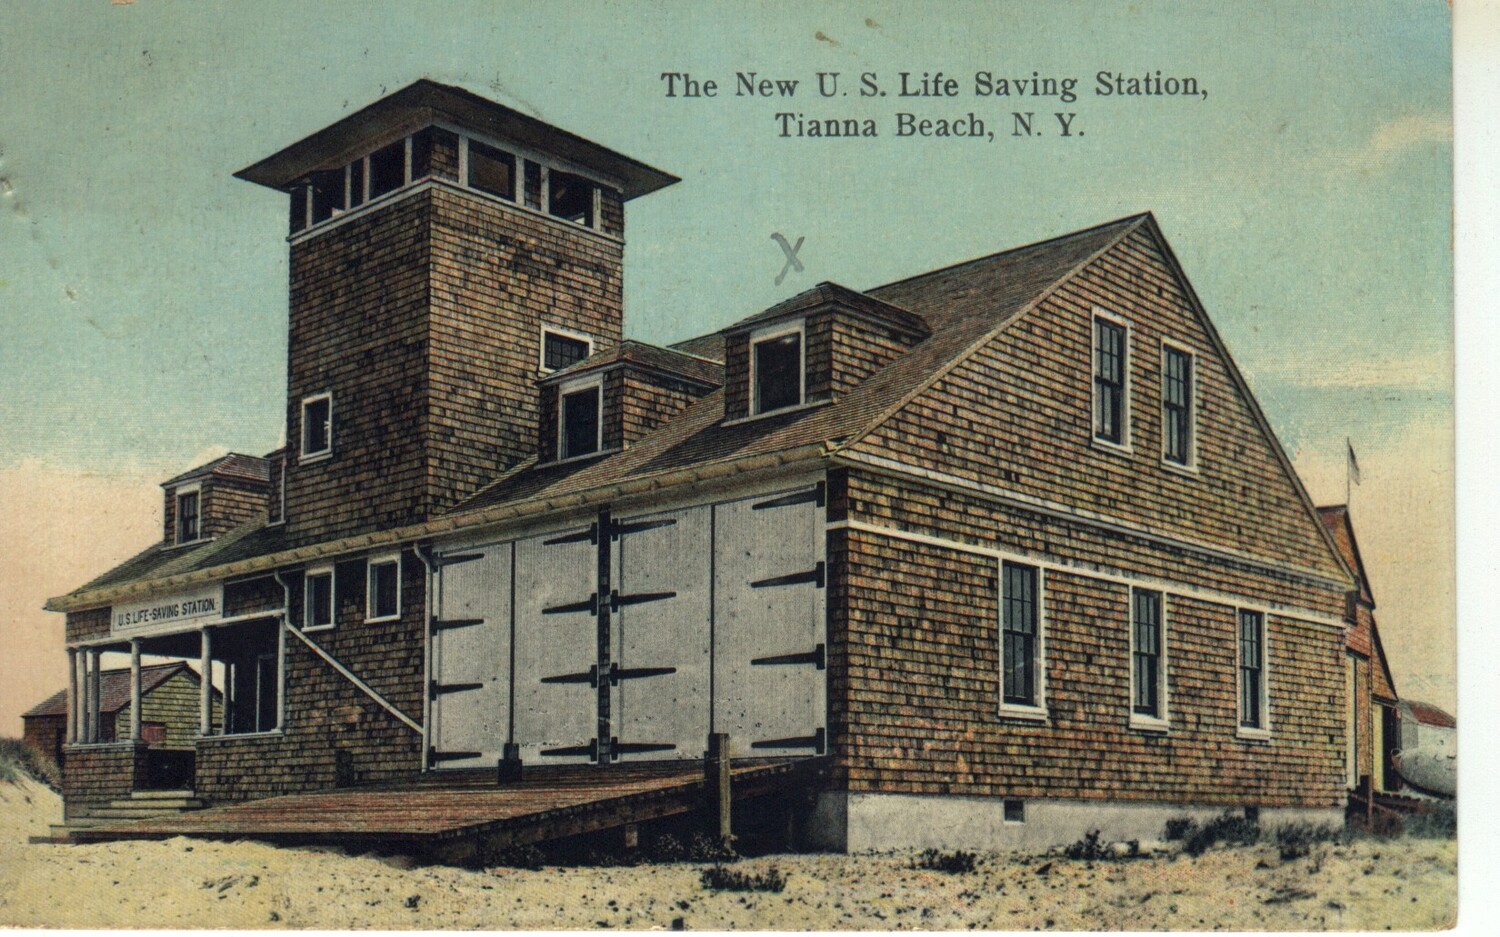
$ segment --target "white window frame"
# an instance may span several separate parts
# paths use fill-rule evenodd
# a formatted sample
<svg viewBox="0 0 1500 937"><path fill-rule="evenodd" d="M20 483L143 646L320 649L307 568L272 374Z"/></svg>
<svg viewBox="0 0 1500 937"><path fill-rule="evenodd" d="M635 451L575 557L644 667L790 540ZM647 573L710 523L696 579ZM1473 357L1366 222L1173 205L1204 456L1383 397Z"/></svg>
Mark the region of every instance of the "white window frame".
<svg viewBox="0 0 1500 937"><path fill-rule="evenodd" d="M303 574L302 617L303 633L333 630L336 626L338 605L336 591L336 579L335 568L331 565L307 568ZM329 602L327 611L329 620L327 624L313 624L312 619L312 609L310 580L326 575L329 580Z"/></svg>
<svg viewBox="0 0 1500 937"><path fill-rule="evenodd" d="M190 483L175 488L173 494L173 505L174 509L173 524L173 542L175 546L187 545L197 543L205 539L203 533L203 499L201 483ZM181 498L189 494L198 494L198 515L196 535L193 539L185 540L181 538Z"/></svg>
<svg viewBox="0 0 1500 937"><path fill-rule="evenodd" d="M747 413L752 417L771 416L806 407L807 357L806 322L803 318L793 322L767 326L750 332L747 343L749 384ZM799 337L798 398L796 403L771 410L761 410L759 400L756 361L756 345L783 337L796 333Z"/></svg>
<svg viewBox="0 0 1500 937"><path fill-rule="evenodd" d="M594 337L587 334L564 328L551 325L543 325L539 331L537 368L540 374L550 374L562 369L548 368L546 364L546 339L549 334L564 338L586 342L587 350L582 361L594 355L595 341Z"/></svg>
<svg viewBox="0 0 1500 937"><path fill-rule="evenodd" d="M556 461L565 462L596 456L603 451L603 435L602 430L604 421L603 374L594 374L559 383L557 390L557 428ZM567 396L584 392L591 390L596 394L596 424L595 447L593 451L574 455L565 453L565 414L564 401Z"/></svg>
<svg viewBox="0 0 1500 937"><path fill-rule="evenodd" d="M1169 470L1195 475L1198 474L1197 451L1200 397L1198 387L1198 355L1194 350L1183 344L1163 338L1160 359L1162 391L1160 400L1161 432L1161 462ZM1189 360L1188 393L1189 397L1188 418L1187 461L1181 464L1168 458L1167 412L1166 403L1167 358L1170 351L1185 354Z"/></svg>
<svg viewBox="0 0 1500 937"><path fill-rule="evenodd" d="M1161 590L1131 585L1127 592L1127 618L1129 653L1129 696L1128 700L1129 724L1132 729L1157 732L1170 731L1170 719L1168 666L1169 656L1169 595ZM1158 712L1155 716L1136 712L1134 706L1137 686L1135 662L1136 646L1135 597L1138 592L1148 592L1158 596L1158 639L1159 643L1157 689Z"/></svg>
<svg viewBox="0 0 1500 937"><path fill-rule="evenodd" d="M1233 622L1233 636L1235 651L1235 724L1237 737L1252 740L1265 740L1271 738L1272 730L1269 687L1272 669L1269 652L1270 615L1266 608L1253 606L1239 606L1234 609ZM1260 683L1259 706L1260 726L1243 726L1244 713L1241 706L1243 695L1242 656L1240 652L1241 613L1256 613L1260 618Z"/></svg>
<svg viewBox="0 0 1500 937"><path fill-rule="evenodd" d="M334 416L335 412L332 391L325 391L302 397L299 422L299 464L311 463L331 458L334 450ZM328 417L327 444L325 448L310 452L306 448L308 442L307 425L307 411L309 406L325 400L328 405Z"/></svg>
<svg viewBox="0 0 1500 937"><path fill-rule="evenodd" d="M1088 338L1090 353L1090 368L1088 378L1091 417L1089 431L1092 442L1096 445L1112 451L1127 452L1132 451L1131 406L1133 388L1131 370L1133 337L1130 322L1125 318L1095 305L1090 320ZM1098 434L1099 418L1099 404L1096 384L1099 366L1097 323L1101 320L1121 328L1124 334L1122 357L1121 439L1117 442L1102 437Z"/></svg>
<svg viewBox="0 0 1500 937"><path fill-rule="evenodd" d="M401 557L400 551L370 556L367 560L366 569L366 584L367 588L365 609L366 621L371 623L397 620L401 618L402 606ZM394 564L396 576L395 609L393 614L381 615L373 614L376 602L376 586L374 573L376 566Z"/></svg>
<svg viewBox="0 0 1500 937"><path fill-rule="evenodd" d="M998 676L999 690L998 713L1001 717L1042 721L1047 720L1047 678L1046 638L1047 630L1046 592L1047 569L1037 563L1021 559L1002 558L997 563L997 600ZM1035 701L1030 704L1007 702L1005 683L1005 628L1004 624L1005 602L1005 568L1006 564L1028 567L1036 573L1036 603L1037 629L1036 646L1033 663L1035 679Z"/></svg>

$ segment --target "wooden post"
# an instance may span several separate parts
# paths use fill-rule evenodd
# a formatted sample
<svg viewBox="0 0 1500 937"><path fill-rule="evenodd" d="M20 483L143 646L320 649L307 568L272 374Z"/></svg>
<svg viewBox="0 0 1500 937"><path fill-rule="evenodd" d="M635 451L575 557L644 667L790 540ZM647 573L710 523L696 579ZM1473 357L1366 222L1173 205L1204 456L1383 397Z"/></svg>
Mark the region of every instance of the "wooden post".
<svg viewBox="0 0 1500 937"><path fill-rule="evenodd" d="M89 705L87 711L87 718L89 723L88 734L88 740L96 743L101 741L102 730L100 713L101 701L101 677L102 651L95 649L89 651L90 662L89 685Z"/></svg>
<svg viewBox="0 0 1500 937"><path fill-rule="evenodd" d="M201 637L200 648L200 698L199 702L200 716L200 736L210 736L212 729L211 712L212 690L212 642L210 629L205 627L200 632Z"/></svg>
<svg viewBox="0 0 1500 937"><path fill-rule="evenodd" d="M731 792L729 735L725 733L710 733L708 740L708 749L705 755L705 765L709 833L720 845L728 846L732 840L731 806L732 798Z"/></svg>
<svg viewBox="0 0 1500 937"><path fill-rule="evenodd" d="M67 696L67 716L66 739L69 744L75 743L80 739L78 730L81 707L78 695L79 687L77 651L70 648L67 652L68 662L69 680Z"/></svg>
<svg viewBox="0 0 1500 937"><path fill-rule="evenodd" d="M130 738L133 742L141 740L142 715L141 710L142 704L141 681L141 660L140 639L132 638L130 642L130 681L131 701Z"/></svg>

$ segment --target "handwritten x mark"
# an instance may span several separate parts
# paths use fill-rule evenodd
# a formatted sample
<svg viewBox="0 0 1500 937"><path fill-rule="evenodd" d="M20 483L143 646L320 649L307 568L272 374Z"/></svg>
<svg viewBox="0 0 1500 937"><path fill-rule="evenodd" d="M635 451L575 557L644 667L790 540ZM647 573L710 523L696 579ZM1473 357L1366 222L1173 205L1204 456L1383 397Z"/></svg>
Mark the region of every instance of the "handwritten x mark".
<svg viewBox="0 0 1500 937"><path fill-rule="evenodd" d="M804 271L804 266L798 259L797 255L806 237L798 237L794 246L789 244L787 240L780 232L771 234L771 238L779 244L786 258L782 269L775 279L775 285L780 286L787 273L792 270L799 272Z"/></svg>

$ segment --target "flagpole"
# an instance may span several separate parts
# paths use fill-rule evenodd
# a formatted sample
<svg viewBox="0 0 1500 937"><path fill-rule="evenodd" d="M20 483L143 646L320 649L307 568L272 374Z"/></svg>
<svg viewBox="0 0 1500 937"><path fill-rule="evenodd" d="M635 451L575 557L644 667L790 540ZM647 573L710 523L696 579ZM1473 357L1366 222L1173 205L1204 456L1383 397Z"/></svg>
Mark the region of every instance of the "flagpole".
<svg viewBox="0 0 1500 937"><path fill-rule="evenodd" d="M1352 452L1352 443L1349 437L1346 436L1346 498L1345 502L1346 512L1351 509L1352 493L1352 468L1348 453Z"/></svg>

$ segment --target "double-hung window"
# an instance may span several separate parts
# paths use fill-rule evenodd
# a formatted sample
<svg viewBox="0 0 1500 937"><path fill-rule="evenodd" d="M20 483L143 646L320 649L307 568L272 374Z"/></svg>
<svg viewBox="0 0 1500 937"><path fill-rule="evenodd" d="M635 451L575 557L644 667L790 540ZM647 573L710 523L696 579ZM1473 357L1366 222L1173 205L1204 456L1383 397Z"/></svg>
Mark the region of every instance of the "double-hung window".
<svg viewBox="0 0 1500 937"><path fill-rule="evenodd" d="M771 413L803 404L805 387L804 325L800 321L789 325L771 327L751 334L750 341L751 414Z"/></svg>
<svg viewBox="0 0 1500 937"><path fill-rule="evenodd" d="M196 486L180 489L176 492L176 543L181 544L191 543L201 538L201 489Z"/></svg>
<svg viewBox="0 0 1500 937"><path fill-rule="evenodd" d="M1131 708L1131 723L1138 728L1166 728L1167 713L1166 700L1165 636L1162 593L1148 590L1133 589L1131 595L1132 697Z"/></svg>
<svg viewBox="0 0 1500 937"><path fill-rule="evenodd" d="M1106 317L1096 312L1094 323L1094 438L1099 441L1120 446L1128 446L1128 330L1122 322Z"/></svg>
<svg viewBox="0 0 1500 937"><path fill-rule="evenodd" d="M1014 709L1040 711L1043 705L1042 672L1042 627L1039 571L1036 567L1008 562L1002 564L1001 602L1002 606L1002 706L1002 712Z"/></svg>
<svg viewBox="0 0 1500 937"><path fill-rule="evenodd" d="M334 627L334 572L332 566L307 570L304 575L303 604L303 618L304 630L326 629Z"/></svg>
<svg viewBox="0 0 1500 937"><path fill-rule="evenodd" d="M1238 614L1239 702L1239 723L1241 734L1265 733L1268 729L1264 614L1258 611L1240 610Z"/></svg>
<svg viewBox="0 0 1500 937"><path fill-rule="evenodd" d="M1193 463L1193 380L1194 358L1190 352L1171 346L1164 346L1162 366L1162 408L1163 458L1170 464L1190 468Z"/></svg>
<svg viewBox="0 0 1500 937"><path fill-rule="evenodd" d="M399 553L370 558L367 568L367 594L366 617L368 621L379 621L395 619L400 616L400 560Z"/></svg>

